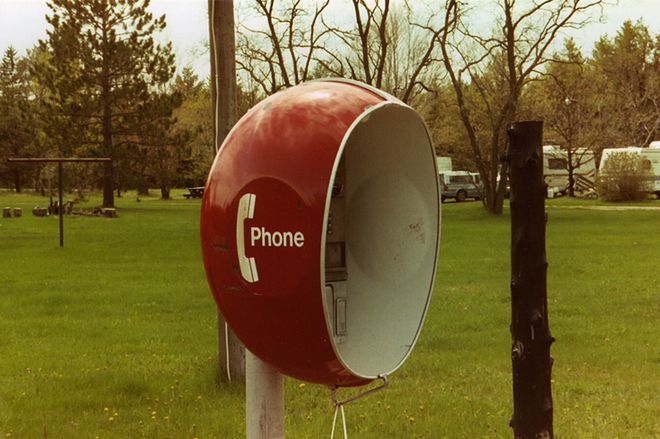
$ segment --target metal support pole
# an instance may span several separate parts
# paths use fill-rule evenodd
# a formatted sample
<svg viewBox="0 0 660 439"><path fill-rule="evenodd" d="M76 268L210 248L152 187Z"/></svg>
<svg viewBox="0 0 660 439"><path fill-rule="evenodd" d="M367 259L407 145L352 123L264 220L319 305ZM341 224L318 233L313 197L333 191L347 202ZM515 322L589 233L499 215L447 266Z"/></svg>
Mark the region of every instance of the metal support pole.
<svg viewBox="0 0 660 439"><path fill-rule="evenodd" d="M58 207L59 215L59 239L60 247L64 247L63 216L63 203L62 172L62 164L61 160L58 164L58 177L59 195L58 193L59 199L59 209Z"/></svg>
<svg viewBox="0 0 660 439"><path fill-rule="evenodd" d="M284 439L284 377L270 365L262 361L246 349L246 439Z"/></svg>
<svg viewBox="0 0 660 439"><path fill-rule="evenodd" d="M112 158L94 158L64 157L44 157L40 158L34 157L29 158L7 158L8 163L57 163L58 165L59 206L59 227L60 247L64 247L63 228L63 195L62 172L62 163L67 162L83 163L106 162L112 162ZM52 207L52 192L50 192L50 170L49 173L50 206Z"/></svg>

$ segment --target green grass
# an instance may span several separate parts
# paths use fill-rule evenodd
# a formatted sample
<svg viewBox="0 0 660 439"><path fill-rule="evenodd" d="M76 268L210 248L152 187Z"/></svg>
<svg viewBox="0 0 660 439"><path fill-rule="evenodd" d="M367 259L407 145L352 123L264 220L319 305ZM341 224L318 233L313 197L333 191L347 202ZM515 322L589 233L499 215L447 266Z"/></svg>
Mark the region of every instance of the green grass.
<svg viewBox="0 0 660 439"><path fill-rule="evenodd" d="M242 387L217 383L215 308L204 277L198 238L199 200L145 198L138 204L132 195L117 200L120 218L65 218L65 249L58 248L56 218L35 218L29 213L35 204L47 205L44 198L0 192L0 206L23 207L23 219L0 219L0 437L25 438L244 438L244 397ZM658 260L660 245L660 211L596 211L553 208L549 210L548 239L550 325L553 333L555 428L557 438L641 438L660 437L658 394L660 386L660 278ZM443 204L443 235L440 264L433 301L422 335L412 357L391 379L391 388L346 407L350 438L483 438L512 437L508 424L512 411L509 319L509 218L488 216L475 202ZM329 437L333 411L327 388L287 380L287 437L292 439ZM559 207L577 204L571 200L559 199L547 203ZM341 396L356 392L340 389ZM653 200L643 205L660 206Z"/></svg>

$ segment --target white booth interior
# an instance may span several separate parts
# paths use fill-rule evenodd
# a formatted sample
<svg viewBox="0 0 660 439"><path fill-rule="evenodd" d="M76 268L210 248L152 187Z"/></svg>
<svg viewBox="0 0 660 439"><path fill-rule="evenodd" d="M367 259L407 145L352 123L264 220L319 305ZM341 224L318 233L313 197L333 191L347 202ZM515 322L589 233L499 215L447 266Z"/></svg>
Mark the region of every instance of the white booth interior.
<svg viewBox="0 0 660 439"><path fill-rule="evenodd" d="M325 284L325 305L326 319L336 353L344 365L356 376L371 378L394 372L408 356L419 334L432 291L440 236L440 207L434 149L421 118L409 106L388 102L368 109L346 134L336 162L326 206L325 249L322 253L322 274Z"/></svg>

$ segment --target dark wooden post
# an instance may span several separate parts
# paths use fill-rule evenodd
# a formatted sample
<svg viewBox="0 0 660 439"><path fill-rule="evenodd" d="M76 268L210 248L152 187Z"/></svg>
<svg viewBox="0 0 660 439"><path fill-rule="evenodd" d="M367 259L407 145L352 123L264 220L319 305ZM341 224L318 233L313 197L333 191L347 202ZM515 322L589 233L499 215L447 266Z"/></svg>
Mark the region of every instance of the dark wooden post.
<svg viewBox="0 0 660 439"><path fill-rule="evenodd" d="M515 122L508 130L509 138L508 160L511 189L510 196L511 222L512 226L511 245L512 353L514 414L511 423L516 439L544 439L553 437L553 409L551 387L552 358L550 354L550 346L554 340L550 333L548 321L546 280L547 266L545 246L545 230L546 218L544 205L546 189L543 177L542 130L544 124L540 121Z"/></svg>

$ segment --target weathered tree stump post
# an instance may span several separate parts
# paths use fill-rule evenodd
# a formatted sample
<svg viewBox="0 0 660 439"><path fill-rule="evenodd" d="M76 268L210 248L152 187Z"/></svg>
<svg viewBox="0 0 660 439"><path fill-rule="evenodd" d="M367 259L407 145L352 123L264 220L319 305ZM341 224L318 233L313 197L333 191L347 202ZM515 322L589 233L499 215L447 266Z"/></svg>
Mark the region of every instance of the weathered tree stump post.
<svg viewBox="0 0 660 439"><path fill-rule="evenodd" d="M22 217L22 208L13 208L13 216L16 218Z"/></svg>
<svg viewBox="0 0 660 439"><path fill-rule="evenodd" d="M514 414L511 423L516 439L544 439L553 437L553 409L551 387L552 358L550 354L550 346L554 340L549 329L547 309L545 231L546 218L544 205L546 188L543 178L542 121L515 122L509 129L509 147L507 156L510 175L511 244L512 354Z"/></svg>
<svg viewBox="0 0 660 439"><path fill-rule="evenodd" d="M3 208L3 218L11 218L11 209L10 207L7 207Z"/></svg>

